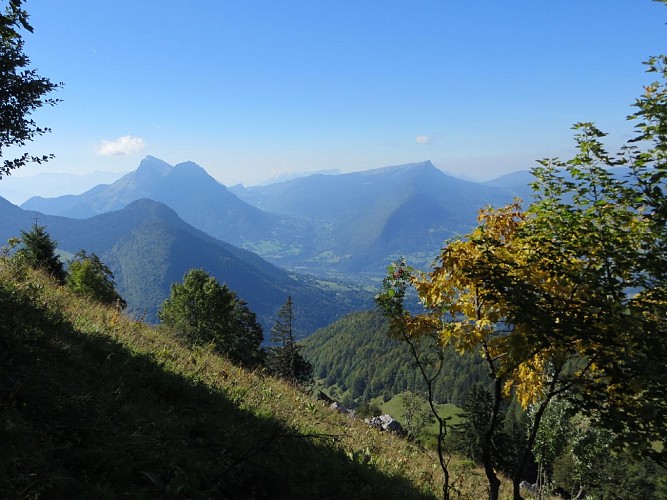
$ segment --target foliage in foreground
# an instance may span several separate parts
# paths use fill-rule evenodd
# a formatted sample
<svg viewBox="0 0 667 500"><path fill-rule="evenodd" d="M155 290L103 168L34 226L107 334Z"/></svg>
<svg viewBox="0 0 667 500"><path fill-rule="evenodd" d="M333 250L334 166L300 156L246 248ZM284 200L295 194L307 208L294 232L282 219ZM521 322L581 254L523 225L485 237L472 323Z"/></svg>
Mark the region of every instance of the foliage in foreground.
<svg viewBox="0 0 667 500"><path fill-rule="evenodd" d="M649 59L648 70L659 77L634 104L635 136L615 155L608 153L602 141L605 134L592 123L577 123L574 127L578 153L570 160L544 159L532 170L535 201L524 211L519 200L502 208L482 208L476 229L447 243L438 255L430 273L417 273L401 259L390 266L376 302L390 320L389 334L410 344L416 361L421 361L414 347L429 338L435 358L448 346L464 353L477 352L486 364L493 387L477 432L479 453L489 484L489 499L498 499L500 483L494 466L502 460L497 445L501 430L503 405L515 398L524 408L533 407L524 445L510 467L515 499L521 499L520 481L525 477L532 453L543 455L540 466L550 462L537 448L542 421L552 403L561 398L595 427L609 432L609 449L619 454L632 454L667 467L667 371L664 364L667 357L667 95L667 55ZM405 298L412 288L418 295L424 311L415 315L405 305ZM582 475L579 482L580 494L591 488ZM442 459L445 480L444 491L447 498L448 473Z"/></svg>
<svg viewBox="0 0 667 500"><path fill-rule="evenodd" d="M119 311L79 297L46 276L5 257L0 260L0 353L0 440L0 496L7 498L105 498L134 497L211 498L323 497L372 498L431 498L438 495L440 480L434 457L409 443L332 412L322 404L285 383L232 365L206 344L188 348L179 337L171 337L161 330L127 319ZM464 497L477 497L484 491L477 471L462 463L458 472L467 478Z"/></svg>
<svg viewBox="0 0 667 500"><path fill-rule="evenodd" d="M42 106L54 106L59 100L44 97L59 87L48 79L40 76L35 69L29 69L30 61L24 50L23 31L32 32L33 28L28 21L29 16L22 6L22 0L10 0L5 7L4 13L0 15L0 65L2 69L2 81L0 85L0 158L11 148L22 149L29 141L50 131L48 128L38 126L30 116ZM35 156L21 151L19 156L13 159L5 158L0 166L0 180L3 175L10 175L12 170L33 162L40 163L47 161L53 157L52 155Z"/></svg>

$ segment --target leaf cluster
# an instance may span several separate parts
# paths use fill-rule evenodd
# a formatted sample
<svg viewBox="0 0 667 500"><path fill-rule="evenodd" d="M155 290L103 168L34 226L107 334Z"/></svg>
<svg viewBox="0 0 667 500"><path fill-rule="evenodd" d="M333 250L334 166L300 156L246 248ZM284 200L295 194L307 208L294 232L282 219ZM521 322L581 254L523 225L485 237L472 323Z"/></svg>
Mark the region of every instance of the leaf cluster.
<svg viewBox="0 0 667 500"><path fill-rule="evenodd" d="M0 158L10 148L21 148L38 136L48 133L50 129L38 126L31 116L34 111L43 106L54 106L59 100L43 97L61 86L39 75L36 70L29 68L30 60L23 50L24 44L20 31L25 30L32 32L32 28L28 22L28 14L22 7L22 0L11 0L0 17ZM53 155L36 156L25 152L15 159L5 158L0 167L0 178L4 175L9 175L12 170L23 166L30 162L42 163L49 160Z"/></svg>

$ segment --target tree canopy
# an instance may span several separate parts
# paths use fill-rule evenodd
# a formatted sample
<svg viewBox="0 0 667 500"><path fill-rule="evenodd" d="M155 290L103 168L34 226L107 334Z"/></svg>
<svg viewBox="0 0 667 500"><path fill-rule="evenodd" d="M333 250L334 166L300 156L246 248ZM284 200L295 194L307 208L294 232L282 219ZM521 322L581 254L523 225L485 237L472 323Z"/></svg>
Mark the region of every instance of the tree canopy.
<svg viewBox="0 0 667 500"><path fill-rule="evenodd" d="M164 301L158 313L159 319L165 324L172 327L194 344L202 344L213 343L218 351L228 356L231 360L247 365L256 364L260 358L259 347L263 339L263 333L254 313L249 310L246 303L237 297L236 293L201 269L192 269L184 275L183 282L172 284L170 297Z"/></svg>
<svg viewBox="0 0 667 500"><path fill-rule="evenodd" d="M35 69L29 69L30 60L23 50L24 42L21 34L22 30L33 32L32 28L28 21L28 14L22 7L22 0L10 0L0 18L0 157L4 156L9 148L21 149L35 137L49 132L48 128L38 126L31 116L34 111L45 105L54 106L59 100L44 97L60 86L39 75ZM19 151L20 155L15 159L5 158L0 167L0 179L4 175L9 175L13 169L19 168L30 162L40 163L51 159L52 155L38 156Z"/></svg>
<svg viewBox="0 0 667 500"><path fill-rule="evenodd" d="M500 399L514 397L525 407L537 404L524 455L513 474L516 498L520 498L518 483L546 409L555 396L563 397L596 425L612 430L617 450L629 450L667 464L665 441L667 434L667 334L665 320L667 316L667 184L667 56L649 59L649 71L660 76L635 103L636 136L616 156L608 153L602 141L605 135L592 122L577 123L574 127L578 152L571 160L544 159L533 169L535 201L525 211L519 201L500 209L486 208L481 211L477 227L472 232L448 242L439 254L430 273L417 273L400 261L391 266L376 301L391 319L392 331L409 340L437 334L441 346L451 345L463 352L478 352L486 362L494 385L493 404L485 427L481 453L490 483L490 498L498 498L498 481L493 470L492 441L499 427ZM403 304L407 291L414 286L425 312L412 315Z"/></svg>
<svg viewBox="0 0 667 500"><path fill-rule="evenodd" d="M95 253L88 255L85 250L81 250L76 255L74 259L70 262L66 281L69 288L79 294L109 305L116 305L122 309L127 305L124 299L120 296L116 290L114 277L112 272L107 265L103 263Z"/></svg>

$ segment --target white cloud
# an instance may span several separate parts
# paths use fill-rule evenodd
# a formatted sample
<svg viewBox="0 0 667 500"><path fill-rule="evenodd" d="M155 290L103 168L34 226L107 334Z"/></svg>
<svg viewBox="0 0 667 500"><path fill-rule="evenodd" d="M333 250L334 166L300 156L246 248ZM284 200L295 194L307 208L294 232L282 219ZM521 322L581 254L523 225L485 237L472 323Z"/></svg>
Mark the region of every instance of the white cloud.
<svg viewBox="0 0 667 500"><path fill-rule="evenodd" d="M424 135L417 135L415 139L418 144L422 144L424 145L426 144L430 144L431 141L429 137Z"/></svg>
<svg viewBox="0 0 667 500"><path fill-rule="evenodd" d="M145 147L143 139L138 137L133 137L129 135L125 135L113 141L102 140L96 154L103 156L122 156L141 152Z"/></svg>

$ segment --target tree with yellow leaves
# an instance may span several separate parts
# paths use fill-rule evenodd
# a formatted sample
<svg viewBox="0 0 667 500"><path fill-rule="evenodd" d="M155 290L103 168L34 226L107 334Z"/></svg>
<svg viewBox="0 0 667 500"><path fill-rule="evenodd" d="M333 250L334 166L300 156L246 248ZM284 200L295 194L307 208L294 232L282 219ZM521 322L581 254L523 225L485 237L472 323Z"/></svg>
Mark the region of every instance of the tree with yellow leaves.
<svg viewBox="0 0 667 500"><path fill-rule="evenodd" d="M481 438L481 458L489 484L489 498L498 498L500 483L494 467L498 460L494 443L498 437L502 401L514 393L523 406L539 400L545 408L551 399L563 390L560 384L560 376L569 357L551 345L543 347L532 345L527 331L509 322L507 314L508 304L494 286L487 283L488 276L501 276L513 282L531 278L533 286L556 287L562 286L537 274L528 265L533 250L519 238L527 219L518 202L500 209L486 208L480 212L478 227L468 235L451 241L440 254L432 271L428 273L416 273L401 262L395 263L384 283L382 293L377 296L377 303L390 318L392 330L414 342L425 336L436 335L439 347L452 346L461 352L478 352L486 362L492 382L492 405ZM404 307L405 289L414 287L424 308L422 314L412 314ZM533 432L516 472L512 470L512 476L517 478L517 492L522 469L529 456L530 447L535 436ZM542 410L534 421L538 427Z"/></svg>
<svg viewBox="0 0 667 500"><path fill-rule="evenodd" d="M533 171L535 200L524 212L518 202L499 209L482 209L476 229L447 243L428 274L415 272L400 260L391 267L376 302L391 320L391 333L412 343L425 336L436 337L439 348L450 345L462 352L478 352L487 363L492 383L493 403L482 441L482 458L489 483L489 498L498 498L499 483L494 468L494 442L502 400L513 396L523 406L533 405L533 418L524 455L513 472L514 498L520 498L519 483L542 417L550 402L557 396L597 426L612 430L616 448L649 457L667 467L667 55L650 58L647 71L659 77L634 104L636 111L628 118L635 121L636 136L616 155L608 154L602 142L605 135L593 123L578 123L574 127L578 153L568 161L545 159ZM403 303L413 287L424 309L413 315Z"/></svg>
<svg viewBox="0 0 667 500"><path fill-rule="evenodd" d="M575 125L578 154L566 163L549 159L533 170L536 201L524 212L518 202L500 209L482 209L476 229L446 245L429 273L414 273L400 262L391 269L377 302L391 319L393 330L412 340L435 334L441 347L450 345L462 352L477 351L486 360L493 387L493 403L482 441L482 460L489 483L489 498L498 498L499 482L494 469L494 443L502 400L513 395L522 406L536 405L524 455L512 473L515 498L520 498L519 484L544 412L555 395L565 397L581 412L615 432L618 447L630 448L664 461L664 453L656 452L655 441L663 443L667 430L666 408L667 376L665 357L667 350L665 278L665 178L664 145L640 153L629 148L623 156L611 157L600 142L604 134L589 122ZM407 288L414 287L425 312L411 315L403 304ZM610 168L629 165L625 178Z"/></svg>

